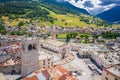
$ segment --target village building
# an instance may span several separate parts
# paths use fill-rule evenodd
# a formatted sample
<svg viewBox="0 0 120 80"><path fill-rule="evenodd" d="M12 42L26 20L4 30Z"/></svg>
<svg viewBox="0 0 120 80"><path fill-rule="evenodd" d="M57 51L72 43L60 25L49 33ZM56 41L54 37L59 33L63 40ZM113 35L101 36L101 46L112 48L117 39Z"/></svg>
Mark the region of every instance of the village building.
<svg viewBox="0 0 120 80"><path fill-rule="evenodd" d="M57 55L62 59L64 59L66 56L67 58L67 56L69 53L69 47L66 43L62 42L61 42L54 40L48 39L50 40L46 40L42 43L44 44L41 44L41 48L43 48L49 51L53 52Z"/></svg>
<svg viewBox="0 0 120 80"><path fill-rule="evenodd" d="M113 66L108 68L104 68L102 74L102 80L120 80L120 64L117 64Z"/></svg>

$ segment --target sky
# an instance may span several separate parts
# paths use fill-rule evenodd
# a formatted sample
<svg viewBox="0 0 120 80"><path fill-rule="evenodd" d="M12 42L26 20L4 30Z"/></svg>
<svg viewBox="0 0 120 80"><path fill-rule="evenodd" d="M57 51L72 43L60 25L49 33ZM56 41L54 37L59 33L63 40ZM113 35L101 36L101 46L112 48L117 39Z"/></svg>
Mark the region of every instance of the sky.
<svg viewBox="0 0 120 80"><path fill-rule="evenodd" d="M90 14L95 15L102 13L102 12L110 9L117 5L120 5L120 0L64 0L66 1L67 1L76 6L80 8L86 9ZM59 1L60 1L61 0L59 0ZM63 0L62 0L62 1L63 1Z"/></svg>

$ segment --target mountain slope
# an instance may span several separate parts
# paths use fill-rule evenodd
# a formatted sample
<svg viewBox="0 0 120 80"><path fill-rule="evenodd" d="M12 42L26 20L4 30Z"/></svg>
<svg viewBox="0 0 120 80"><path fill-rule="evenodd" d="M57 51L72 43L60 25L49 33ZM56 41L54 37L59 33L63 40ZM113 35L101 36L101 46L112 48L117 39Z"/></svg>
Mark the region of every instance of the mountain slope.
<svg viewBox="0 0 120 80"><path fill-rule="evenodd" d="M120 6L117 6L113 7L113 8L102 13L97 15L97 17L99 17L103 19L112 23L120 23L120 14L119 16L120 12Z"/></svg>
<svg viewBox="0 0 120 80"><path fill-rule="evenodd" d="M33 1L31 0L0 0L0 2L5 2L16 1Z"/></svg>
<svg viewBox="0 0 120 80"><path fill-rule="evenodd" d="M74 6L68 2L62 1L64 2L59 2L55 0L40 0L40 3L43 3L40 5L42 5L47 8L54 11L54 12L59 13L65 14L69 13L76 14L82 13L85 14L89 14L86 10L79 8L78 8Z"/></svg>
<svg viewBox="0 0 120 80"><path fill-rule="evenodd" d="M88 14L88 13L82 9L77 8L66 2L57 2L54 0L47 0L31 1L32 0L20 1L18 3L18 0L6 0L9 2L2 3L1 1L0 6L0 13L1 21L7 25L7 26L16 27L21 25L19 25L22 21L23 25L22 24L23 28L28 27L29 24L33 24L41 26L50 26L54 24L59 26L68 27L68 26L71 27L79 26L80 27L110 27L109 23L106 22L98 18L89 15L85 15ZM85 13L87 13L86 14L82 14Z"/></svg>

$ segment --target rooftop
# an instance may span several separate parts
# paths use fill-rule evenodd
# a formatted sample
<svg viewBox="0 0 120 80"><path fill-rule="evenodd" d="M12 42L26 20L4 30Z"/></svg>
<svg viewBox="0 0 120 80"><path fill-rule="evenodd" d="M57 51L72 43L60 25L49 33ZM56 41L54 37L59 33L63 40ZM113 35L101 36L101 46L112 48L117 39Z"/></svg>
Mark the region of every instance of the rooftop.
<svg viewBox="0 0 120 80"><path fill-rule="evenodd" d="M78 44L72 43L72 46L76 46L80 49L78 50L87 51L105 51L106 52L107 51L108 53L109 49L105 46L103 45L93 44Z"/></svg>
<svg viewBox="0 0 120 80"><path fill-rule="evenodd" d="M117 60L117 55L114 55L117 53L109 53L111 52L107 53L95 52L91 55L95 55L95 56L99 58L97 59L99 59L103 62L105 63L105 67L109 67L113 65L118 64L120 63L118 59Z"/></svg>
<svg viewBox="0 0 120 80"><path fill-rule="evenodd" d="M39 60L42 60L52 58L52 56L47 53L43 51L41 51L39 56Z"/></svg>
<svg viewBox="0 0 120 80"><path fill-rule="evenodd" d="M51 78L53 79L51 80L77 80L71 75L70 74L67 70L63 68L59 65L54 66L56 67L50 67L52 68L38 70L29 75L22 79L23 80L47 80Z"/></svg>
<svg viewBox="0 0 120 80"><path fill-rule="evenodd" d="M87 51L85 50L90 51L109 51L107 47L103 45L91 44L92 45L86 44L82 45L80 45L79 48L84 51Z"/></svg>
<svg viewBox="0 0 120 80"><path fill-rule="evenodd" d="M5 62L1 63L0 62L0 67L3 66L7 66L14 65L18 65L22 63L21 60L22 59L12 60L14 59L10 59Z"/></svg>
<svg viewBox="0 0 120 80"><path fill-rule="evenodd" d="M21 57L20 59L21 55L20 57L21 52L20 49L21 49L19 45L14 44L14 45L7 46L3 47L0 48L0 58L1 56L0 61L0 67L3 66L8 66L12 65L21 64ZM14 56L13 57L13 55L14 55Z"/></svg>
<svg viewBox="0 0 120 80"><path fill-rule="evenodd" d="M108 71L117 76L120 77L120 64L119 64L117 65L116 65L107 69Z"/></svg>
<svg viewBox="0 0 120 80"><path fill-rule="evenodd" d="M23 39L25 40L29 40L27 41L32 40L36 40L38 38L34 37L27 37L25 38Z"/></svg>
<svg viewBox="0 0 120 80"><path fill-rule="evenodd" d="M45 43L55 46L59 47L65 45L67 43L57 41L55 40L47 39L49 40L45 40Z"/></svg>

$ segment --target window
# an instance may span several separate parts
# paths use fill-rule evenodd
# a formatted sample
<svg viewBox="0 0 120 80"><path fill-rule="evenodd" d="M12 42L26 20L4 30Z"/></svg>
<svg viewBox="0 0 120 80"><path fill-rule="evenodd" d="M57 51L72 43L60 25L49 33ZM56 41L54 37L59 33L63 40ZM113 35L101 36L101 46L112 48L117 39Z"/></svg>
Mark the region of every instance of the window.
<svg viewBox="0 0 120 80"><path fill-rule="evenodd" d="M28 47L28 51L31 51L32 50L32 46L31 43Z"/></svg>

